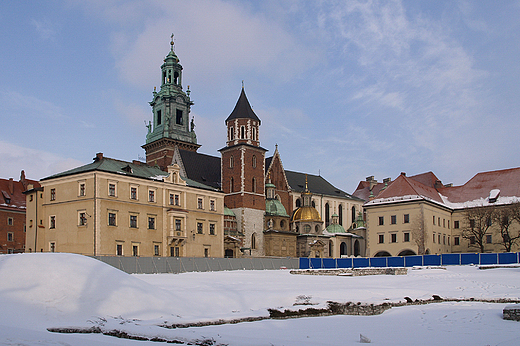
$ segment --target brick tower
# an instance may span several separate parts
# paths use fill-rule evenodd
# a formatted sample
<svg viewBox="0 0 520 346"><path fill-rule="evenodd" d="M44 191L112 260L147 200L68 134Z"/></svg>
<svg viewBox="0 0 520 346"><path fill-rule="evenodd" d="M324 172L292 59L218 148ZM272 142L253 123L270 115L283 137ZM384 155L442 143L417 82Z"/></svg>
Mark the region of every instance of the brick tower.
<svg viewBox="0 0 520 346"><path fill-rule="evenodd" d="M233 111L226 120L227 132L227 138L226 147L220 149L221 155L221 171L222 189L225 194L225 205L234 212L237 218L237 227L245 236L244 255L263 256L263 220L265 212L265 155L266 149L260 147L259 134L260 119L256 115L252 109L247 98L243 86L240 96Z"/></svg>
<svg viewBox="0 0 520 346"><path fill-rule="evenodd" d="M142 146L146 153L146 163L153 166L157 164L162 170L167 170L167 166L171 164L176 145L181 149L195 151L199 148L194 130L195 125L193 118L190 125L189 118L190 108L193 104L189 96L190 92L189 87L185 93L182 88L182 67L179 63L179 59L174 52L173 34L172 39L170 43L171 47L169 54L165 57L163 65L161 66L162 76L161 87L159 92L153 91L153 99L150 103L153 115L153 123L151 122L147 125L148 131L146 138L146 144Z"/></svg>

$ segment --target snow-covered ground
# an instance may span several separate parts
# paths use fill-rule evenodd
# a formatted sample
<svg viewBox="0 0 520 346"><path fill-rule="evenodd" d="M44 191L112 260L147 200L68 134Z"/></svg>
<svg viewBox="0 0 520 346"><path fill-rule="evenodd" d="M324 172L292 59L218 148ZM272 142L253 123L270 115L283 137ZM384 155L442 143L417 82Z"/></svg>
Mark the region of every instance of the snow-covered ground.
<svg viewBox="0 0 520 346"><path fill-rule="evenodd" d="M520 345L520 322L502 320L502 310L507 304L471 302L448 302L392 308L378 316L344 316L314 317L279 320L266 319L261 321L200 327L166 329L158 325L167 324L236 319L246 317L268 316L268 308L297 309L294 303L309 300L316 307L325 307L327 301L375 303L404 301L404 296L414 299L429 299L434 295L449 298L493 299L498 298L520 299L520 268L510 267L482 270L475 266L451 267L444 269L413 269L404 276L372 276L356 277L291 275L288 270L244 271L143 275L129 275L96 260L84 256L68 254L24 254L20 255L0 255L0 345L158 345L158 342L129 340L98 334L73 334L51 333L46 329L69 327L83 328L98 327L102 330L118 330L134 335L195 343L199 340L214 340L214 344L241 345L358 345L361 333L377 345Z"/></svg>

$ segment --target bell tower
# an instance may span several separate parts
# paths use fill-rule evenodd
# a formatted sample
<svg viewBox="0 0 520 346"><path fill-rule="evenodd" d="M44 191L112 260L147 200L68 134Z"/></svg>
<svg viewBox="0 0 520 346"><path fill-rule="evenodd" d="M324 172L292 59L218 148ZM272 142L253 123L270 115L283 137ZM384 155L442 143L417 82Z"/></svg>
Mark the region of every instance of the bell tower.
<svg viewBox="0 0 520 346"><path fill-rule="evenodd" d="M243 86L241 93L233 111L226 120L227 134L226 147L220 149L221 155L221 176L222 190L225 194L224 202L226 206L234 212L237 218L237 227L245 236L245 249L251 250L243 252L255 256L263 256L263 219L265 211L265 155L266 149L260 147L259 134L259 129L261 122L252 109L247 98Z"/></svg>
<svg viewBox="0 0 520 346"><path fill-rule="evenodd" d="M171 48L161 67L161 85L159 93L154 89L153 94L153 98L149 105L152 107L152 116L153 120L148 122L147 126L148 130L146 138L146 144L142 146L146 153L146 161L148 165L153 165L157 164L161 169L166 170L166 167L171 164L174 152L176 146L184 150L196 151L200 147L197 143L194 120L192 119L190 124L189 114L193 103L190 98L190 94L189 85L186 92L183 91L182 84L182 67L177 56L174 51L173 33L170 42Z"/></svg>

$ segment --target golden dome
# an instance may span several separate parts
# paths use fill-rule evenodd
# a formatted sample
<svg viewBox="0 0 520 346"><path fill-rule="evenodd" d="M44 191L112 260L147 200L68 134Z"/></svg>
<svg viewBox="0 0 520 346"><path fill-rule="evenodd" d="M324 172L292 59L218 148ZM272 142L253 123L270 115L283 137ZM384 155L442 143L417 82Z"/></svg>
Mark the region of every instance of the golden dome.
<svg viewBox="0 0 520 346"><path fill-rule="evenodd" d="M310 206L303 206L305 207L301 207L296 210L293 216L292 221L320 221L321 223L321 218L318 212L314 207Z"/></svg>

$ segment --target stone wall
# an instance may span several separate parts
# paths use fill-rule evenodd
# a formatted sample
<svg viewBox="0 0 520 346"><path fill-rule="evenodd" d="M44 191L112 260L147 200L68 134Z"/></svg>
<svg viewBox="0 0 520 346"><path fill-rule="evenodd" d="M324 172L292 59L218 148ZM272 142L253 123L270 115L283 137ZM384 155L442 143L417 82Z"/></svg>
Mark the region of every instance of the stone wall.
<svg viewBox="0 0 520 346"><path fill-rule="evenodd" d="M371 267L369 268L354 268L322 269L313 269L291 270L290 273L292 274L309 275L320 275L343 276L356 276L379 275L406 275L408 268L387 267L383 268L375 268Z"/></svg>
<svg viewBox="0 0 520 346"><path fill-rule="evenodd" d="M503 310L503 319L507 320L511 320L520 321L520 304L514 304L516 305L512 305L506 306Z"/></svg>

